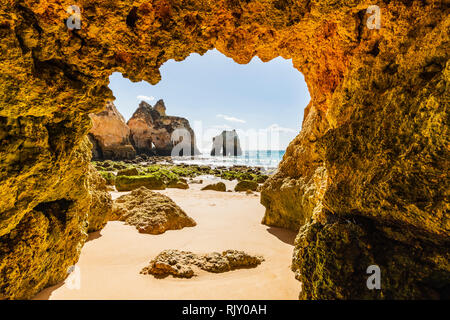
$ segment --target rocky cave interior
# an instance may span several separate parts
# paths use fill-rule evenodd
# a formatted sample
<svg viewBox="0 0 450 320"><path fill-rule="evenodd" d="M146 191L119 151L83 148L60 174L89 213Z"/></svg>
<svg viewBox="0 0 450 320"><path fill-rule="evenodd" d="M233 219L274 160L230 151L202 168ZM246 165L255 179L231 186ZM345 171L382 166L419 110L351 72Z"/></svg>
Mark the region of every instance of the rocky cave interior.
<svg viewBox="0 0 450 320"><path fill-rule="evenodd" d="M112 203L101 179L90 166L90 144L86 136L91 126L88 113L99 112L112 97L107 78L115 71L133 81L145 80L154 85L160 80L159 66L171 59L181 61L192 53L203 53L214 48L243 65L256 56L267 62L278 56L293 60L294 67L303 73L312 99L306 110L301 133L290 144L276 174L263 187L261 202L266 208L263 224L298 230L292 265L296 278L302 282L301 299L365 299L448 298L450 289L449 155L448 114L450 67L448 60L449 6L442 1L305 1L283 0L275 1L195 0L78 1L82 15L82 29L69 31L65 24L69 2L18 0L0 4L0 36L1 40L0 147L0 299L31 298L42 289L66 279L68 268L76 263L88 233L102 228ZM383 9L383 26L379 31L366 28L366 8L377 3ZM383 271L382 290L372 291L366 289L366 267L375 264Z"/></svg>

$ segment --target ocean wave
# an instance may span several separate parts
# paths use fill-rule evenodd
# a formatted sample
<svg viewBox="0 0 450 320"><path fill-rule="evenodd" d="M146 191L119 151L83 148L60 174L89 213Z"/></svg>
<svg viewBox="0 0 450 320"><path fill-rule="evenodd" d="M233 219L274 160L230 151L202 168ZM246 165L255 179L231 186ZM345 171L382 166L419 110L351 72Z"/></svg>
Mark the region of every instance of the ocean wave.
<svg viewBox="0 0 450 320"><path fill-rule="evenodd" d="M284 155L285 151L283 150L261 150L257 151L244 151L243 155L234 157L228 156L211 156L208 154L204 154L193 157L177 157L173 158L174 162L178 163L202 165L208 165L214 167L229 167L237 165L256 167L261 167L267 169L272 169L277 168Z"/></svg>

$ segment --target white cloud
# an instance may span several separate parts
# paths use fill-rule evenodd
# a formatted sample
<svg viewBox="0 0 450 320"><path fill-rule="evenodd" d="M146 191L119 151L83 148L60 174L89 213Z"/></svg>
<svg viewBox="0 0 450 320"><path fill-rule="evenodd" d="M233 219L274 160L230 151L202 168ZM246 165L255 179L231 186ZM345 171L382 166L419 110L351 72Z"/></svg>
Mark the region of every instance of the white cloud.
<svg viewBox="0 0 450 320"><path fill-rule="evenodd" d="M272 124L266 129L269 131L273 131L283 133L298 133L299 131L294 129L282 127L277 124Z"/></svg>
<svg viewBox="0 0 450 320"><path fill-rule="evenodd" d="M217 114L217 116L216 117L225 119L226 120L232 122L242 123L246 123L246 121L244 120L229 116L221 114Z"/></svg>
<svg viewBox="0 0 450 320"><path fill-rule="evenodd" d="M138 95L137 98L139 100L143 100L149 102L156 100L154 99L156 98L152 96Z"/></svg>

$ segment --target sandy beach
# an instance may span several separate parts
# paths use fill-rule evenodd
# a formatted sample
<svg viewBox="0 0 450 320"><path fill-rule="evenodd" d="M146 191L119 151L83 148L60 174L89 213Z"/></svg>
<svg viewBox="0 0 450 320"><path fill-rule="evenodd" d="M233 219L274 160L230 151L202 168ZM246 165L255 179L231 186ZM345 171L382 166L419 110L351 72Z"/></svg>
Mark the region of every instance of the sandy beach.
<svg viewBox="0 0 450 320"><path fill-rule="evenodd" d="M200 188L211 182L218 182L218 178L208 177L203 184L191 184L189 190L171 189L158 191L170 197L191 217L197 222L197 226L169 232L159 235L140 234L135 228L116 221L109 222L102 231L90 234L89 239L83 248L80 259L76 266L77 279L72 277L60 284L41 291L34 299L227 299L297 299L300 289L300 283L294 279L294 273L290 270L295 232L287 230L265 226L260 223L264 213L264 208L259 202L259 193L250 194L231 192L201 191ZM142 268L148 265L149 261L162 251L168 249L186 250L198 253L220 252L229 249L243 250L250 254L261 255L266 259L261 265L253 269L244 269L218 274L203 272L191 279L180 279L171 277L157 279L150 275L143 275L139 273ZM225 181L228 189L232 189L236 182ZM127 193L112 192L113 199Z"/></svg>

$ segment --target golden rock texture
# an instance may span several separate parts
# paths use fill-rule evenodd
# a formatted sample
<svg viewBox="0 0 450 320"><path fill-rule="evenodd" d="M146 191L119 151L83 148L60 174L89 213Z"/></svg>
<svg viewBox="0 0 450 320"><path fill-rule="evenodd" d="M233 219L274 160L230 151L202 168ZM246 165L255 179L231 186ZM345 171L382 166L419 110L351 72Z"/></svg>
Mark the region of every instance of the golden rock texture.
<svg viewBox="0 0 450 320"><path fill-rule="evenodd" d="M197 225L195 221L190 217L169 197L162 194L151 191L144 186L134 190L130 194L123 195L115 200L112 210L111 220L123 221L129 225L135 226L140 233L144 233L156 235L165 233L168 230L179 230L188 227L193 227Z"/></svg>
<svg viewBox="0 0 450 320"><path fill-rule="evenodd" d="M294 66L304 74L311 96L300 133L290 145L276 175L265 183L261 200L267 209L263 223L301 230L296 244L293 267L299 280L303 282L302 298L400 298L447 297L450 285L449 246L449 152L448 117L450 65L448 61L449 47L450 10L447 1L382 1L218 0L214 1L192 0L78 0L81 11L81 29L70 31L64 22L71 16L65 11L72 1L38 0L5 0L0 5L0 84L0 209L0 295L6 298L26 297L66 276L66 267L76 261L85 237L86 214L90 201L87 180L89 149L84 139L90 128L88 113L97 113L113 96L107 87L109 74L117 72L134 81L145 80L153 84L160 80L159 66L170 59L181 61L194 51L201 54L214 47L239 63L248 63L255 55L266 61L279 56L293 59ZM368 263L380 265L382 273L382 290L367 291L365 280ZM381 9L381 30L367 29L367 7L377 4Z"/></svg>
<svg viewBox="0 0 450 320"><path fill-rule="evenodd" d="M261 256L248 255L246 252L234 250L227 250L220 253L216 252L205 254L196 254L192 252L175 250L165 250L159 254L155 258L150 261L149 265L141 270L140 274L150 274L158 278L163 278L171 275L180 278L191 278L197 275L198 269L213 273L222 273L238 269L247 268L254 268L261 264L265 259Z"/></svg>

